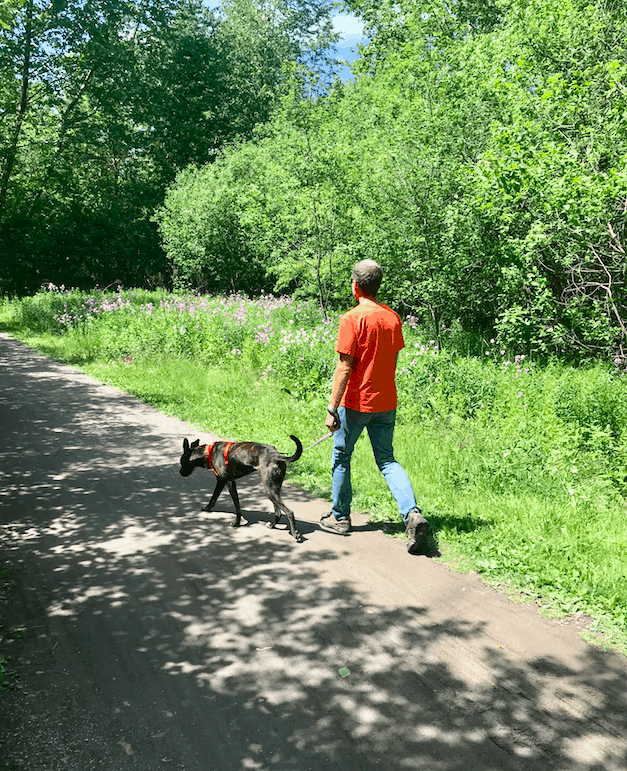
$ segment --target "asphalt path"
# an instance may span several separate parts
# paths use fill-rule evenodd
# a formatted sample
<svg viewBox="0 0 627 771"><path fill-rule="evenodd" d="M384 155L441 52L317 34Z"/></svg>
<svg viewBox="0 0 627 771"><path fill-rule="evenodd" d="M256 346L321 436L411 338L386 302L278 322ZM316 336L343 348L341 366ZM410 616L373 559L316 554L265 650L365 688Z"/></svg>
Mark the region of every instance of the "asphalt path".
<svg viewBox="0 0 627 771"><path fill-rule="evenodd" d="M7 658L7 688L0 696L0 769L131 771L301 771L323 769L331 771L522 771L627 771L627 659L588 645L579 637L583 621L540 618L534 605L515 603L471 575L457 574L430 558L408 555L401 540L389 538L358 516L354 533L345 538L321 531L317 523L328 505L286 483L283 496L294 511L306 541L297 545L283 525L273 531L264 526L272 511L255 474L238 485L247 525L230 529L232 503L225 493L211 515L200 511L213 487L213 474L201 471L184 480L177 472L183 438L215 439L0 334L0 656ZM288 425L283 450L292 452Z"/></svg>

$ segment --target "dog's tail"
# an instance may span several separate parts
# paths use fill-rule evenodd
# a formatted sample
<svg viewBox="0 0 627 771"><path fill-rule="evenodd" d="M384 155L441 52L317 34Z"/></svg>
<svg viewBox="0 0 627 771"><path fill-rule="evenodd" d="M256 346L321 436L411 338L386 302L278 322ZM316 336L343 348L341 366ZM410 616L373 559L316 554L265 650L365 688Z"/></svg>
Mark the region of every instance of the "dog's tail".
<svg viewBox="0 0 627 771"><path fill-rule="evenodd" d="M294 435L290 435L290 438L295 442L296 446L296 452L290 457L281 456L283 461L290 462L296 462L300 457L303 451L303 446L300 440Z"/></svg>

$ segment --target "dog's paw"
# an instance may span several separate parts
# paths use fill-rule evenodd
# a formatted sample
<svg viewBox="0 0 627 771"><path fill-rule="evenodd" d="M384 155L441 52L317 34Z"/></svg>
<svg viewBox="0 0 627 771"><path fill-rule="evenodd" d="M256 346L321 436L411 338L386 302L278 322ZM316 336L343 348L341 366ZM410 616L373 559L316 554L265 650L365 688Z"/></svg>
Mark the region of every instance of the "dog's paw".
<svg viewBox="0 0 627 771"><path fill-rule="evenodd" d="M276 526L276 521L271 521L266 523L266 527L270 529L274 529Z"/></svg>
<svg viewBox="0 0 627 771"><path fill-rule="evenodd" d="M301 533L296 533L296 535L294 536L297 543L303 543L305 539L304 538Z"/></svg>
<svg viewBox="0 0 627 771"><path fill-rule="evenodd" d="M208 504L201 508L201 511L207 512L211 512L213 509L213 507Z"/></svg>

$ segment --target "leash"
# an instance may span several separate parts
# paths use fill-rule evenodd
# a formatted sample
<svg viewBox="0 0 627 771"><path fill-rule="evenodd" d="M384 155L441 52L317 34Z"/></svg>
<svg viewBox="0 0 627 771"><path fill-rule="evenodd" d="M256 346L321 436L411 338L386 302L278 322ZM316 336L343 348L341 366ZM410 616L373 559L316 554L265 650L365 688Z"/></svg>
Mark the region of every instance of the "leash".
<svg viewBox="0 0 627 771"><path fill-rule="evenodd" d="M333 433L333 432L330 431L324 435L317 440L312 444L306 448L304 448L303 452L308 450L314 447L325 440L331 437Z"/></svg>

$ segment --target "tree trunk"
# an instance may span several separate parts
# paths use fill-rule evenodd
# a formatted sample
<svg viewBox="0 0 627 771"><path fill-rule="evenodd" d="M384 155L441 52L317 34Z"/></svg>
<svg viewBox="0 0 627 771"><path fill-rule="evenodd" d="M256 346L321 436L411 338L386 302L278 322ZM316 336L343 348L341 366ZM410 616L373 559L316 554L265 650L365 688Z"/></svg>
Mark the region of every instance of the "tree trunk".
<svg viewBox="0 0 627 771"><path fill-rule="evenodd" d="M93 72L93 68L90 68L86 73L80 86L76 94L66 107L63 113L58 137L53 155L44 174L41 184L38 185L37 191L28 208L28 214L31 214L43 193L54 171L55 163L63 148L65 138L73 112L78 104L81 97L88 84Z"/></svg>
<svg viewBox="0 0 627 771"><path fill-rule="evenodd" d="M30 66L32 35L33 7L33 0L29 0L26 9L26 16L22 73L20 98L17 110L16 120L12 138L7 154L0 182L0 210L5 204L10 180L17 156L17 149L26 112L28 108L28 96L30 77Z"/></svg>

